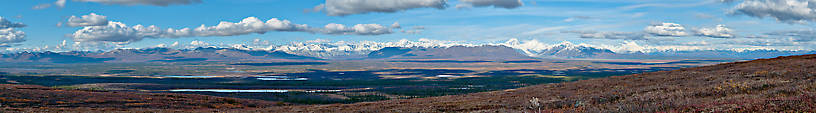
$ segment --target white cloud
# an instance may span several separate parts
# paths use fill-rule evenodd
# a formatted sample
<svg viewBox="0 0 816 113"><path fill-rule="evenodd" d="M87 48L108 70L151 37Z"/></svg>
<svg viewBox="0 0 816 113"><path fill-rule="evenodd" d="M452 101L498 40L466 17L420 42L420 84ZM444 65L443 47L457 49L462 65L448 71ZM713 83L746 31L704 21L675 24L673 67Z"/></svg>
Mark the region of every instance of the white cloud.
<svg viewBox="0 0 816 113"><path fill-rule="evenodd" d="M394 29L398 29L402 27L401 26L398 22L394 22L390 27Z"/></svg>
<svg viewBox="0 0 816 113"><path fill-rule="evenodd" d="M433 8L442 9L446 7L447 0L326 0L325 4L320 5L325 6L324 10L328 15L333 16L343 16L355 14L361 14L375 12L389 13L411 9L422 8Z"/></svg>
<svg viewBox="0 0 816 113"><path fill-rule="evenodd" d="M52 4L39 4L34 6L31 8L37 10L44 9L51 7Z"/></svg>
<svg viewBox="0 0 816 113"><path fill-rule="evenodd" d="M27 26L25 24L21 23L12 22L2 17L0 17L0 29L13 28L18 28Z"/></svg>
<svg viewBox="0 0 816 113"><path fill-rule="evenodd" d="M119 22L109 22L109 24L105 26L89 26L84 28L77 31L71 36L74 41L83 42L93 42L97 41L106 42L124 42L139 41L147 37L155 37L159 36L153 31L158 31L158 27L152 26L146 28L142 25L138 25L133 27L129 27L123 23Z"/></svg>
<svg viewBox="0 0 816 113"><path fill-rule="evenodd" d="M287 20L280 20L276 18L273 18L265 22L255 17L248 17L237 23L227 22L221 22L215 26L205 26L203 25L193 30L195 36L230 36L248 34L253 33L257 33L262 34L271 31L303 31L308 29L308 26L305 25L295 24ZM182 33L182 35L177 37L185 37L186 33L182 32L176 32L178 33Z"/></svg>
<svg viewBox="0 0 816 113"><path fill-rule="evenodd" d="M392 33L391 28L376 24L358 24L348 28L344 25L331 23L322 28L318 28L310 27L304 24L295 24L287 20L281 20L274 18L264 21L254 17L248 17L237 23L229 22L221 22L215 26L208 26L202 25L196 28L168 29L162 29L153 25L149 26L137 25L130 27L120 22L110 22L105 26L87 26L75 32L71 37L76 41L128 42L139 41L145 38L169 38L192 37L227 36L243 35L255 33L262 34L275 31L288 32L298 32L317 33L335 35L379 35Z"/></svg>
<svg viewBox="0 0 816 113"><path fill-rule="evenodd" d="M647 33L658 36L686 36L688 35L685 30L685 29L682 25L673 23L662 23L660 24L653 24L649 26L648 26L643 30Z"/></svg>
<svg viewBox="0 0 816 113"><path fill-rule="evenodd" d="M726 25L717 25L716 27L712 28L702 28L695 30L694 31L696 36L703 36L715 38L733 38L736 36L733 34L733 30L732 30L728 28L724 26Z"/></svg>
<svg viewBox="0 0 816 113"><path fill-rule="evenodd" d="M749 16L761 18L767 17L776 19L778 21L788 23L807 23L807 21L816 21L816 7L813 6L816 5L816 0L742 0L744 1L731 9L733 14L743 14ZM725 0L725 2L732 2L735 0Z"/></svg>
<svg viewBox="0 0 816 113"><path fill-rule="evenodd" d="M455 7L460 8L480 7L487 7L491 6L499 8L504 8L511 9L523 6L523 2L520 0L458 0L463 4L459 4Z"/></svg>
<svg viewBox="0 0 816 113"><path fill-rule="evenodd" d="M57 0L52 4L50 3L45 3L36 5L31 8L36 10L45 9L51 7L53 5L53 6L57 6L59 8L64 8L67 1L65 0Z"/></svg>
<svg viewBox="0 0 816 113"><path fill-rule="evenodd" d="M328 34L341 35L373 35L388 34L392 32L390 28L377 24L358 24L352 27L346 27L345 25L332 23L327 25L326 25L322 31L322 33Z"/></svg>
<svg viewBox="0 0 816 113"><path fill-rule="evenodd" d="M2 17L0 17L0 47L10 47L12 43L17 43L25 41L25 33L22 31L15 30L14 28L18 28L25 27L26 25L22 23L18 23L9 21Z"/></svg>
<svg viewBox="0 0 816 113"><path fill-rule="evenodd" d="M89 15L84 15L80 17L74 16L72 15L68 20L66 23L67 25L72 27L89 26L104 26L108 24L108 20L107 20L106 16L98 15L94 13L90 13Z"/></svg>
<svg viewBox="0 0 816 113"><path fill-rule="evenodd" d="M26 36L24 32L15 30L12 28L6 28L4 29L0 29L0 46L5 46L7 47L11 45L9 44L16 43L17 43L25 41L25 36Z"/></svg>
<svg viewBox="0 0 816 113"><path fill-rule="evenodd" d="M157 45L154 47L164 48L168 47L166 44L162 43Z"/></svg>
<svg viewBox="0 0 816 113"><path fill-rule="evenodd" d="M190 45L198 47L207 46L211 45L209 43L197 40L193 41L190 43Z"/></svg>
<svg viewBox="0 0 816 113"><path fill-rule="evenodd" d="M178 47L180 45L178 41L176 41L169 46L173 47Z"/></svg>
<svg viewBox="0 0 816 113"><path fill-rule="evenodd" d="M54 4L60 8L64 8L66 3L66 0L57 0L57 2L56 0Z"/></svg>
<svg viewBox="0 0 816 113"><path fill-rule="evenodd" d="M151 5L160 6L179 5L184 5L189 4L200 3L203 1L199 0L75 0L73 1L86 2L92 2L106 4L127 5Z"/></svg>

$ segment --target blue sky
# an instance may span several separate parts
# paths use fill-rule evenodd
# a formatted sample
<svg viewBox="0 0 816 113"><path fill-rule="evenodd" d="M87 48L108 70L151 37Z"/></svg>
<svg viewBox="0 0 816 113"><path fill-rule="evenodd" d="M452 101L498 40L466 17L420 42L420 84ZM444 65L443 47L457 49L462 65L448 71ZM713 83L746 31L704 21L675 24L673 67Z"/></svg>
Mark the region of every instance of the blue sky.
<svg viewBox="0 0 816 113"><path fill-rule="evenodd" d="M63 7L59 7L56 0L4 0L0 7L0 17L13 23L23 23L26 27L10 27L16 31L24 32L24 41L6 41L1 48L27 50L49 46L50 50L64 42L99 43L114 43L119 48L144 48L176 42L187 43L198 40L210 43L237 44L251 43L255 38L279 44L320 39L336 41L395 41L403 39L414 40L423 39L480 42L499 42L511 39L532 40L553 44L565 41L594 45L623 46L629 43L658 48L675 48L679 47L698 48L734 49L755 48L799 50L816 50L812 21L816 20L816 15L811 8L809 13L798 13L794 10L779 10L774 8L803 9L795 4L776 4L767 9L756 9L757 6L745 6L746 3L769 3L769 0L734 0L728 3L717 0L449 0L423 0L444 2L441 8L436 5L415 5L376 0L170 0L178 2L165 5L147 0L67 0ZM71 35L87 27L102 27L106 25L76 26L66 26L71 15L79 17L92 13L104 16L106 21L123 23L129 27L136 25L154 25L162 29L196 28L200 26L215 26L223 21L236 23L248 17L256 17L262 21L275 18L299 25L308 25L308 28L296 28L280 30L261 30L265 33L232 33L228 35L153 35L141 37L124 37L131 40L118 40L123 37L104 37L96 36L76 37ZM386 32L358 31L350 27L359 24L373 24ZM332 23L346 25L347 29L331 30L323 26ZM790 3L816 3L811 0L781 0ZM685 30L673 31L666 26L677 24ZM375 8L360 3L378 2ZM331 9L327 6L347 6L346 9ZM89 50L97 47L84 48L67 48L71 50ZM338 16L330 12L353 12ZM508 8L500 5L507 3L518 5ZM658 26L656 31L645 30L650 26ZM402 28L391 28L396 21ZM715 29L721 24L727 31ZM324 6L318 11L308 11L320 6ZM704 34L702 29L709 29L710 34ZM417 30L422 33L401 32Z"/></svg>

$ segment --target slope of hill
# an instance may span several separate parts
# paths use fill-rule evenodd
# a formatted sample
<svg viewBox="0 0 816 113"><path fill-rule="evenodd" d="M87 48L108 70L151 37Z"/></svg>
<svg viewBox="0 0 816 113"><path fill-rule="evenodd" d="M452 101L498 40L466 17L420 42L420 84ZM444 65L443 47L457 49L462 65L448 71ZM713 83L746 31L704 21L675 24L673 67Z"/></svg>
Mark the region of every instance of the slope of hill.
<svg viewBox="0 0 816 113"><path fill-rule="evenodd" d="M243 99L219 97L188 94L142 93L120 92L98 91L68 90L30 85L20 85L0 84L0 103L2 107L11 108L110 108L125 109L142 108L165 109L185 109L190 110L201 109L230 108L228 109L239 108L253 108L273 106L277 103L265 101Z"/></svg>
<svg viewBox="0 0 816 113"><path fill-rule="evenodd" d="M304 111L325 112L339 111L350 112L525 112L530 112L540 109L547 112L655 112L661 111L678 112L757 112L816 111L816 70L816 55L803 55L723 64L670 71L648 73L563 83L540 85L510 90L428 98L359 103L353 104L309 106L296 106L266 109L259 111L279 111L300 112ZM536 104L530 103L534 98L538 98Z"/></svg>

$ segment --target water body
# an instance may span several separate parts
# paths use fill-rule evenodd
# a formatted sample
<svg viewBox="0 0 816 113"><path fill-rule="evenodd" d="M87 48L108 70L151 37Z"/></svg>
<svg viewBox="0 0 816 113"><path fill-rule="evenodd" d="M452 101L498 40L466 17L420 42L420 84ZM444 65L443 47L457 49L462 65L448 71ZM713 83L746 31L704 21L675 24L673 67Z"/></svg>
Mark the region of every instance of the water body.
<svg viewBox="0 0 816 113"><path fill-rule="evenodd" d="M256 66L283 66L300 65L326 65L330 63L324 62L272 62L270 63L241 63L229 64L232 65L239 65Z"/></svg>

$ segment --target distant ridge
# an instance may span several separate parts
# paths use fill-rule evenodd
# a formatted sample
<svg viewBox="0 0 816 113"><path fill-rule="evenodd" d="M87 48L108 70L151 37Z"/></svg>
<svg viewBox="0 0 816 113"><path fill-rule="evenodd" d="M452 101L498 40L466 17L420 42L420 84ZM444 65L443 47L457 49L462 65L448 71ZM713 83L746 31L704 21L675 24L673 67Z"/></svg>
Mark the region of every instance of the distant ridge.
<svg viewBox="0 0 816 113"><path fill-rule="evenodd" d="M535 59L525 55L518 52L514 49L509 47L503 46L483 45L485 46L475 46L471 47L465 46L439 47L414 47L410 48L396 47L389 47L385 48L372 52L368 54L368 58L374 58L378 59L382 58L393 59L449 59L472 60L492 60L515 59Z"/></svg>

